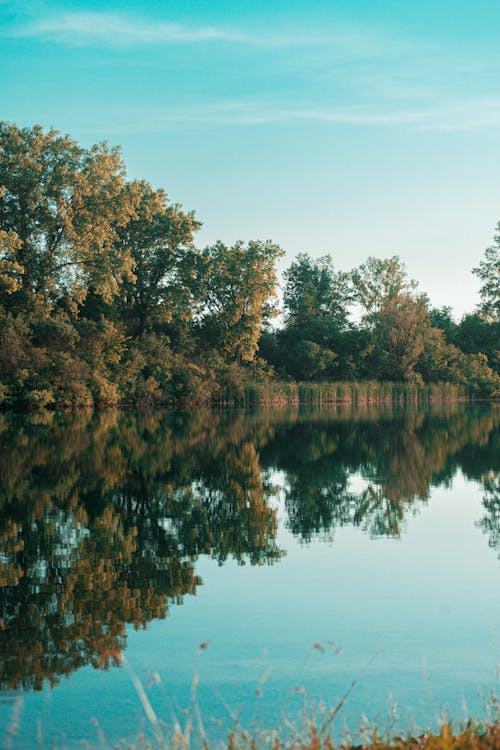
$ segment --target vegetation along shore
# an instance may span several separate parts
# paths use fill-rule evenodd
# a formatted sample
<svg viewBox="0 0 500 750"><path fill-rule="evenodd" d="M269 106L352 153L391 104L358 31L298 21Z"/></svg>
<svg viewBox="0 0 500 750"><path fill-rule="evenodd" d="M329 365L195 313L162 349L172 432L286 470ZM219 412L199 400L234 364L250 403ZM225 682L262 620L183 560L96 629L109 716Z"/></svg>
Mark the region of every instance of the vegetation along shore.
<svg viewBox="0 0 500 750"><path fill-rule="evenodd" d="M70 137L36 126L24 129L3 121L0 125L0 403L4 409L122 404L234 403L243 402L429 400L500 396L500 229L474 272L481 280L480 305L457 322L448 307L434 309L397 256L384 259L372 257L350 272L336 269L330 256L313 259L306 253L299 254L284 273L281 309L278 300L277 264L284 251L271 240L225 245L222 241L199 250L194 241L201 224L195 214L168 200L166 193L142 180L128 180L119 150L102 143L86 149Z"/></svg>

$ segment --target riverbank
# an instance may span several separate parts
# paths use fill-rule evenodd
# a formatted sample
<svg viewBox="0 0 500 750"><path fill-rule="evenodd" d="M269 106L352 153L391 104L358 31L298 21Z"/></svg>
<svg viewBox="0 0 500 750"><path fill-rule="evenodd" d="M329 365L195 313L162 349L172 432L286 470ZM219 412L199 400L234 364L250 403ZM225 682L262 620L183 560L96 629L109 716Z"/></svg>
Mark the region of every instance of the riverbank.
<svg viewBox="0 0 500 750"><path fill-rule="evenodd" d="M286 750L500 750L500 724L498 720L484 725L471 719L459 729L448 723L443 725L439 732L410 733L389 738L381 736L376 729L368 730L360 729L354 736L348 735L341 741L334 740L329 732L325 734L314 725L310 725L303 735L286 729L286 735L278 729L260 730L256 735L237 728L230 731L226 740L213 741L204 733L200 736L189 723L183 731L180 725L168 730L162 723L154 727L151 737L146 736L142 730L138 733L137 739L129 741L121 740L119 744L113 745L117 750L188 750L192 747L201 747L205 750ZM19 717L14 714L12 723L7 727L5 747L15 748ZM92 740L82 740L82 745L90 750L100 748L111 748L98 723L94 723L100 739L97 746ZM38 747L43 750L43 739L39 737Z"/></svg>
<svg viewBox="0 0 500 750"><path fill-rule="evenodd" d="M498 723L486 726L475 726L471 722L471 726L461 731L454 731L450 725L444 725L439 733L423 733L417 736L395 737L389 740L379 739L376 734L362 733L355 745L348 742L335 743L329 735L322 738L312 726L309 738L297 739L282 743L278 737L266 744L273 750L283 750L287 747L291 750L363 750L367 748L374 750L500 750L500 727ZM226 746L227 750L255 750L266 746L245 733L239 735L235 732L230 734ZM138 746L137 750L164 750L183 746L179 740L156 744L147 743L143 746ZM207 743L204 750L209 750L211 744Z"/></svg>
<svg viewBox="0 0 500 750"><path fill-rule="evenodd" d="M438 401L465 401L475 398L474 392L466 386L453 383L438 383L426 384L366 381L328 382L299 382L270 381L266 382L255 382L229 390L212 399L212 403L219 405L279 405L283 404L374 403L398 402L403 403L426 403Z"/></svg>
<svg viewBox="0 0 500 750"><path fill-rule="evenodd" d="M401 736L383 737L376 728L368 730L361 728L354 736L348 735L341 741L334 740L329 732L325 733L312 723L303 734L284 726L277 729L261 730L254 734L236 728L230 731L226 740L213 742L204 732L199 737L191 725L187 725L184 732L179 725L169 733L158 725L153 730L154 739L148 738L141 732L136 740L131 744L122 741L117 747L123 750L187 750L191 747L201 747L205 750L216 748L220 750L500 750L500 724L498 719L485 725L471 719L459 728L455 728L449 723L443 724L438 732L423 732L419 734L408 733ZM104 734L100 733L100 747L106 747ZM86 747L92 748L92 744L85 742Z"/></svg>
<svg viewBox="0 0 500 750"><path fill-rule="evenodd" d="M442 402L460 402L478 400L496 401L497 393L481 393L475 388L462 384L444 382L427 384L367 381L297 382L268 379L225 384L193 394L158 391L138 394L133 398L114 389L103 394L85 392L84 397L67 399L57 393L37 392L35 398L24 399L8 398L0 403L1 410L30 411L44 409L52 410L78 408L129 407L150 408L165 407L170 408L229 407L347 404L380 404L384 403L419 404Z"/></svg>

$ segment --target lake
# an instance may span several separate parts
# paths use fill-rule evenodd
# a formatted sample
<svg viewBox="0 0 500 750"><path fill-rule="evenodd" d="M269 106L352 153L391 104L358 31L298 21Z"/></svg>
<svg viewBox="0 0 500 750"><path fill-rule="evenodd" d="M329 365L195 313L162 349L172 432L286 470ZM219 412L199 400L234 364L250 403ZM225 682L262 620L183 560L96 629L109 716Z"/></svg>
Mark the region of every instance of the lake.
<svg viewBox="0 0 500 750"><path fill-rule="evenodd" d="M374 724L389 732L434 727L445 718L485 717L500 681L500 405L445 403L423 408L382 405L211 411L185 413L117 411L0 415L0 748L82 747L82 740L101 746L103 735L111 746L152 730L142 704L170 727L193 720L196 738L204 731L215 740L226 736L234 721L248 731L300 720L305 708L326 722L329 710L346 698L332 725L336 737Z"/></svg>

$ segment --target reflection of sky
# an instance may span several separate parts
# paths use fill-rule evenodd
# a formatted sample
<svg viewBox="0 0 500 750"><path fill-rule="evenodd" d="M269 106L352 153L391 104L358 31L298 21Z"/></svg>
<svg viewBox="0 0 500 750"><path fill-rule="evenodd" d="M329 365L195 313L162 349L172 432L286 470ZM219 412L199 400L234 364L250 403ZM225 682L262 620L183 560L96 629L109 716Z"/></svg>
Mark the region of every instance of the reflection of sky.
<svg viewBox="0 0 500 750"><path fill-rule="evenodd" d="M244 727L259 719L268 725L278 722L281 709L297 712L301 704L299 698L290 696L293 686L304 685L309 696L334 706L355 678L359 679L341 715L353 729L363 713L385 726L392 701L397 703L401 727L410 729L413 720L426 726L449 708L455 718L464 717L464 701L469 711L483 714L485 697L491 687L498 689L500 657L500 606L497 594L499 567L496 555L475 523L481 516L481 495L476 486L457 475L452 489L439 488L414 517L408 516L401 539L370 539L359 530L345 527L336 531L333 544L320 541L302 545L281 526L278 542L287 555L272 567L239 566L231 561L223 566L202 557L195 568L204 581L195 597L186 597L183 606L172 606L167 620L153 622L145 632L129 631L126 659L140 677L147 681L146 671L160 673L161 685L154 684L148 693L159 716L170 721L172 705L177 712L187 704L192 676L200 668L199 703L208 731L213 717L231 725L229 709L237 712ZM95 736L89 719L96 716L110 740L135 733L141 725L141 709L130 679L124 668L103 673L86 667L50 693L25 695L20 737L33 737L38 717L46 729L48 741L54 729L72 738ZM330 640L343 649L341 655L327 645L325 653L309 648L315 641L325 644ZM260 677L269 668L273 669L263 687L264 698L256 697ZM198 644L208 639L211 645L197 657L195 653ZM11 709L1 706L0 713L7 718Z"/></svg>

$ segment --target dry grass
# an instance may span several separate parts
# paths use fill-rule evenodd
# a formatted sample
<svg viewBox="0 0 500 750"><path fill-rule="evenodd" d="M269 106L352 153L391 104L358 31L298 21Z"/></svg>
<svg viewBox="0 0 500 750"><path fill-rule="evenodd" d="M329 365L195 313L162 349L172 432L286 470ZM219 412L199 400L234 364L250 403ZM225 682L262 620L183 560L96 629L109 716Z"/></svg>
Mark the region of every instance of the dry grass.
<svg viewBox="0 0 500 750"><path fill-rule="evenodd" d="M170 723L162 721L153 708L144 686L124 656L120 655L119 660L128 673L144 713L145 726L133 740L108 741L97 720L93 721L98 741L84 740L79 744L88 750L366 750L454 750L500 750L500 704L494 692L485 706L486 719L482 722L472 718L460 725L445 722L439 730L394 736L390 729L382 731L377 725L363 726L354 734L346 734L339 740L339 730L333 726L359 679L354 680L335 706L329 709L322 702L316 709L309 703L304 688L295 688L304 698L304 708L297 721L283 714L277 726L246 731L232 712L232 725L224 732L220 727L215 737L205 729L198 702L199 670L193 676L189 707L179 717L172 711ZM5 734L3 747L7 750L15 750L23 700L21 696L14 704L10 723ZM37 750L46 750L43 733L38 726ZM156 674L148 680L146 687L161 680ZM50 747L64 750L65 744L54 741ZM198 655L209 645L207 641L198 646ZM116 715L116 726L120 725L120 717ZM313 649L322 644L313 644ZM397 718L393 718L393 728Z"/></svg>
<svg viewBox="0 0 500 750"><path fill-rule="evenodd" d="M416 736L395 737L381 740L375 731L363 733L355 740L346 740L336 743L329 734L322 738L317 727L313 724L309 726L307 735L286 736L282 728L250 734L236 727L230 731L227 740L213 743L206 737L202 740L199 736L194 742L192 732L185 733L180 730L169 737L157 737L150 739L141 736L134 744L122 743L114 746L114 750L190 750L194 747L200 747L204 750L366 750L423 750L500 750L500 723L485 725L474 725L455 731L449 724L443 725L439 733L426 732Z"/></svg>
<svg viewBox="0 0 500 750"><path fill-rule="evenodd" d="M500 750L500 706L496 695L491 693L486 709L486 720L482 722L472 719L455 728L451 723L443 724L439 732L424 732L417 735L391 736L390 730L382 732L378 726L362 727L355 735L346 735L342 741L334 740L334 723L359 680L354 680L334 707L327 709L323 704L317 712L309 706L305 692L301 689L304 699L304 710L298 722L289 720L284 714L278 726L248 731L241 727L236 717L224 740L213 738L206 732L199 708L197 697L199 682L199 671L195 673L192 683L190 702L182 728L180 719L174 716L169 726L158 719L143 688L134 672L124 659L124 665L129 673L152 731L152 739L142 735L133 743L121 743L113 746L113 750L221 750L365 750L460 750ZM198 646L198 654L206 647L207 642ZM111 745L103 745L107 750Z"/></svg>

